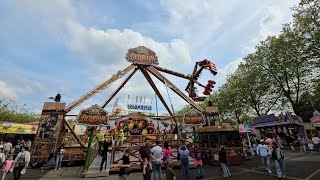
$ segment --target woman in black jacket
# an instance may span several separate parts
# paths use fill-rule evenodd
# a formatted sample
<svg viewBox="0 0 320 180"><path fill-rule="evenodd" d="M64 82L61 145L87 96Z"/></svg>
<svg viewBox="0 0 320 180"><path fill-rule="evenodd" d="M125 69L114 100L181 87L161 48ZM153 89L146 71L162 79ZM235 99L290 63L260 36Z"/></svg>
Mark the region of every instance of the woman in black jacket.
<svg viewBox="0 0 320 180"><path fill-rule="evenodd" d="M221 147L221 149L219 153L219 161L221 165L221 167L223 171L223 177L230 177L231 175L231 174L227 165L227 157L226 152L224 147Z"/></svg>

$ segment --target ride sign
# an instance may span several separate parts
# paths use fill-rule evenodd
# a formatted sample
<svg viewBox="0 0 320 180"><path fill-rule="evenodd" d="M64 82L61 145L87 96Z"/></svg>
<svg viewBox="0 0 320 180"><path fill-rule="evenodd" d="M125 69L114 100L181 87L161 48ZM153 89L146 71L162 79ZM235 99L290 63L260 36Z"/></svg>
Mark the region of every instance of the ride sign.
<svg viewBox="0 0 320 180"><path fill-rule="evenodd" d="M91 126L106 125L108 125L107 120L107 112L102 108L96 104L88 108L81 111L76 120L78 124L83 124Z"/></svg>
<svg viewBox="0 0 320 180"><path fill-rule="evenodd" d="M200 126L205 124L206 123L205 118L202 113L194 109L191 109L191 110L187 112L184 116L184 117L183 121L184 125L191 126Z"/></svg>
<svg viewBox="0 0 320 180"><path fill-rule="evenodd" d="M144 46L140 46L138 47L129 49L127 55L126 53L126 58L128 62L137 63L135 64L152 65L158 65L158 58L155 53L155 52Z"/></svg>

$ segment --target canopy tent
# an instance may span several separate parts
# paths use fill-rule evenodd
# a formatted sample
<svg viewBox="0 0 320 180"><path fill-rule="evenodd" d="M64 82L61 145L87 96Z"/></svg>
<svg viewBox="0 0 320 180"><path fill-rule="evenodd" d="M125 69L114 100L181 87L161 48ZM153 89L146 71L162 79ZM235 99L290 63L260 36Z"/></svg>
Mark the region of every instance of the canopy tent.
<svg viewBox="0 0 320 180"><path fill-rule="evenodd" d="M5 122L1 124L0 125L0 133L15 134L36 134L38 126L38 125L23 124L13 123L9 123Z"/></svg>
<svg viewBox="0 0 320 180"><path fill-rule="evenodd" d="M243 126L243 124L239 124L239 133L242 134L247 134L251 133L252 129L250 128L249 127L247 123L246 122Z"/></svg>

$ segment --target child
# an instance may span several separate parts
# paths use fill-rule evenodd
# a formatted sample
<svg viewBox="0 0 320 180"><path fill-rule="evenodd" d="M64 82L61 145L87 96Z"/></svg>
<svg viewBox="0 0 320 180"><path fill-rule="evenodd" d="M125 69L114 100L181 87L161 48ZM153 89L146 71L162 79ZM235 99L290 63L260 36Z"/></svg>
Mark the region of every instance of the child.
<svg viewBox="0 0 320 180"><path fill-rule="evenodd" d="M312 141L308 141L308 147L312 155L313 153L314 155L314 143L313 145Z"/></svg>
<svg viewBox="0 0 320 180"><path fill-rule="evenodd" d="M203 170L202 155L201 148L200 150L196 144L194 147L195 148L194 153L195 158L194 161L194 166L196 167L198 174L199 175L195 178L199 179L203 178Z"/></svg>
<svg viewBox="0 0 320 180"><path fill-rule="evenodd" d="M13 168L14 162L12 154L11 156L10 154L5 162L5 164L3 168L3 173L2 180L5 180L6 176Z"/></svg>
<svg viewBox="0 0 320 180"><path fill-rule="evenodd" d="M150 163L147 158L144 159L143 172L143 179L146 180L151 180L151 173L152 167Z"/></svg>
<svg viewBox="0 0 320 180"><path fill-rule="evenodd" d="M174 173L173 166L174 164L171 162L169 162L169 167L166 171L166 180L175 180L176 178L175 171Z"/></svg>

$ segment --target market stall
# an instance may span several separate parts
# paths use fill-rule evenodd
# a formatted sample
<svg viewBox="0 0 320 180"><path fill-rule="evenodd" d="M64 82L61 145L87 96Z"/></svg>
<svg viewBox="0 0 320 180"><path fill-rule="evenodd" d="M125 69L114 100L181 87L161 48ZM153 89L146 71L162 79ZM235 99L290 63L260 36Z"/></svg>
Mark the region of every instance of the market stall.
<svg viewBox="0 0 320 180"><path fill-rule="evenodd" d="M250 122L251 128L254 128L255 132L254 132L257 137L260 138L266 139L267 138L277 138L278 135L281 139L284 145L287 145L287 137L290 136L296 137L299 134L305 135L305 130L304 128L302 119L300 117L293 115L289 112L285 113L286 114L281 113L280 115L276 116L274 114L266 115L268 116L259 117L251 121Z"/></svg>
<svg viewBox="0 0 320 180"><path fill-rule="evenodd" d="M224 146L227 152L228 165L232 165L241 164L245 162L244 152L243 154L240 135L237 126L232 126L226 123L222 123L222 126L209 126L197 128L198 138L198 142L199 146L205 154L205 158L203 160L206 164L219 165L219 161L218 156L221 146Z"/></svg>
<svg viewBox="0 0 320 180"><path fill-rule="evenodd" d="M0 139L3 140L9 140L14 144L18 139L22 140L20 139L29 140L27 139L33 140L35 135L37 131L38 125L30 124L22 124L16 123L2 122L4 123L0 123Z"/></svg>

